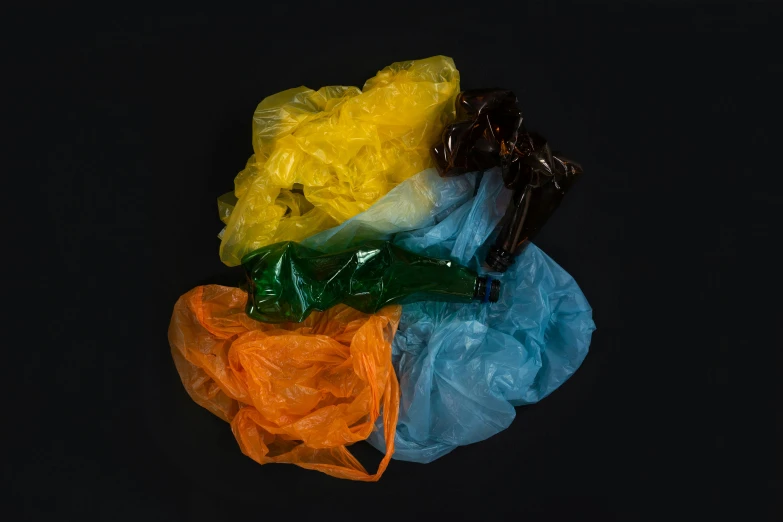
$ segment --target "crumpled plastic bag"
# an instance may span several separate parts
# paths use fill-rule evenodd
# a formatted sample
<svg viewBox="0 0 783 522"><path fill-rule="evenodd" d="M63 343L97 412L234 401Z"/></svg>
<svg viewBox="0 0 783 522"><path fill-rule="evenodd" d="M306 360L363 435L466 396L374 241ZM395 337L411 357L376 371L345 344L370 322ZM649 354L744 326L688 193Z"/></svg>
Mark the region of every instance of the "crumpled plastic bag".
<svg viewBox="0 0 783 522"><path fill-rule="evenodd" d="M442 176L457 176L464 173L500 167L505 186L514 191L505 215L504 224L488 254L485 262L490 269L503 272L513 263L515 258L535 236L558 206L575 181L583 174L581 166L552 151L544 138L525 129L522 114L517 105L517 98L511 91L499 89L475 89L461 92L456 99L456 122L445 129L441 141L433 149L437 167Z"/></svg>
<svg viewBox="0 0 783 522"><path fill-rule="evenodd" d="M234 193L221 196L218 201L219 213L226 226L221 233L220 258L228 266L237 266L244 255L258 248L281 241L300 241L313 234L334 226L364 211L403 180L433 165L430 149L455 114L454 100L459 90L459 74L451 57L437 56L426 59L394 63L366 82L363 89L340 86L325 87L316 91L302 87L287 90L264 99L255 111L253 122L253 154L243 171L236 176Z"/></svg>
<svg viewBox="0 0 783 522"><path fill-rule="evenodd" d="M266 324L253 320L245 314L246 292L237 288L208 285L195 288L180 298L175 306L169 330L169 339L173 358L185 388L194 401L224 420L228 421L243 453L259 463L290 463L337 477L363 481L377 481L384 472L393 453L399 402L398 382L391 366L391 342L399 320L400 306L387 306L374 315L364 314L345 306L337 306L324 313L313 313L303 323ZM367 438L377 423L390 443L384 447L385 456L372 476L347 449L348 445Z"/></svg>
<svg viewBox="0 0 783 522"><path fill-rule="evenodd" d="M481 441L507 428L515 417L514 406L535 403L550 394L576 371L587 354L594 325L590 306L573 278L531 242L505 274L492 275L502 280L501 299L495 304L412 303L404 305L399 328L393 343L393 363L400 382L402 394L394 459L426 463L435 460L459 446ZM452 260L483 273L481 263L496 234L511 194L496 171L483 174L477 194L473 197L474 173L448 180L466 179L470 183L452 194L452 205L430 205L438 212L430 213L393 237L394 244L417 253ZM350 247L351 234L325 231L309 240L322 250ZM376 431L368 440L379 450L385 446L384 436ZM349 230L368 220L360 215L342 225L341 230ZM386 205L396 194L390 193L375 206L394 212L394 205ZM379 215L374 219L395 222L395 218ZM392 226L382 230L387 237L393 235ZM411 179L396 188L402 193Z"/></svg>

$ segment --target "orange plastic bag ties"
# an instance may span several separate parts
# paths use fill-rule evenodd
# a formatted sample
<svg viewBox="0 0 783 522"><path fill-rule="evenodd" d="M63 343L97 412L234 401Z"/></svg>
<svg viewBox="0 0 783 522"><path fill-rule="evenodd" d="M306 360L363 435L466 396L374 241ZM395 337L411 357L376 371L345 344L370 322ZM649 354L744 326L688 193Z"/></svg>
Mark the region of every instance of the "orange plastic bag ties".
<svg viewBox="0 0 783 522"><path fill-rule="evenodd" d="M387 306L374 315L364 314L346 306L336 306L326 312L314 313L301 323L267 324L255 321L245 314L246 292L236 288L209 285L195 288L181 297L175 305L169 331L169 339L173 358L184 387L195 402L228 422L244 454L260 463L289 463L323 472L335 477L363 481L377 481L385 470L393 453L400 398L399 385L391 363L391 343L400 318L401 306ZM386 452L375 474L370 474L347 449L348 445L368 438L382 409Z"/></svg>

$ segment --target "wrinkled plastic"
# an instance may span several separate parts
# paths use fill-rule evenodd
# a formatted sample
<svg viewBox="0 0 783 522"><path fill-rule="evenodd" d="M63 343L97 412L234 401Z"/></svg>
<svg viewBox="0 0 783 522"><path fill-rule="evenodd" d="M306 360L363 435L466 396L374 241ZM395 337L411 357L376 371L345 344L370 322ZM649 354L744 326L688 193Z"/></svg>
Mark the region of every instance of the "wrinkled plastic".
<svg viewBox="0 0 783 522"><path fill-rule="evenodd" d="M429 302L404 305L400 326L393 342L393 362L402 387L402 401L393 459L429 463L459 446L484 440L509 426L515 415L514 406L535 403L550 394L576 371L587 354L594 325L590 306L573 278L531 242L501 279L503 284L499 303L488 305L435 303ZM395 234L391 226L383 229L384 237L392 236L395 244L417 253L454 261L478 270L513 194L504 185L498 168L484 174L477 194L473 198L475 173L451 180L464 179L470 182L449 193L450 206L435 200L436 217L421 219L427 226ZM350 233L339 234L326 231L311 239L323 250L351 247ZM383 449L385 438L375 431L369 440L376 448ZM392 213L394 208L383 200L396 197L391 193L376 204ZM395 223L393 217L378 213L375 218ZM357 226L348 221L342 227L347 231ZM365 219L360 215L353 219L362 224ZM397 187L403 192L409 180Z"/></svg>
<svg viewBox="0 0 783 522"><path fill-rule="evenodd" d="M404 306L399 329L393 344L393 361L401 384L402 400L394 458L428 463L459 446L484 440L509 426L515 415L514 406L535 403L550 394L576 371L587 354L594 325L590 306L573 278L531 243L501 278L503 285L499 302L485 306L471 304L456 306L446 303L416 303ZM492 235L503 215L512 193L502 185L501 176L485 174L476 198L460 207L435 226L396 235L395 243L414 252L448 258L479 270ZM374 436L370 441L377 447L383 447L382 436Z"/></svg>
<svg viewBox="0 0 783 522"><path fill-rule="evenodd" d="M582 173L582 166L551 152L545 138L525 130L521 112L517 106L517 98L511 91L496 89L481 89L461 92L457 99L457 121L445 129L442 141L432 148L438 170L445 176L454 176L477 170L484 170L499 166L505 186L514 191L504 215L503 226L485 259L491 270L505 272L530 239L534 237L557 207L573 183Z"/></svg>
<svg viewBox="0 0 783 522"><path fill-rule="evenodd" d="M226 226L221 233L220 258L228 266L237 266L244 255L258 248L281 241L300 241L315 233L332 227L365 210L403 180L433 165L430 148L439 139L446 124L454 119L454 99L459 91L459 74L451 58L438 56L427 59L394 63L366 82L363 88L335 86L322 88L317 91L302 87L287 90L264 99L255 111L253 122L253 155L235 180L234 198L221 196L218 203L220 215Z"/></svg>
<svg viewBox="0 0 783 522"><path fill-rule="evenodd" d="M469 302L474 299L489 302L496 302L500 286L499 281L477 276L476 272L446 260L417 255L384 241L365 241L359 246L334 253L325 253L302 246L294 242L282 242L259 249L245 256L242 261L248 281L248 293L247 314L257 320L270 323L303 321L314 310L323 311L341 303L366 313L372 313L390 304L430 300L456 302Z"/></svg>
<svg viewBox="0 0 783 522"><path fill-rule="evenodd" d="M304 240L300 244L306 247L325 252L335 252L353 247L369 240L389 240L395 233L417 229L433 225L458 205L470 199L474 191L475 173L457 177L441 177L436 169L432 168L418 173L396 187L365 211L337 226L314 235Z"/></svg>
<svg viewBox="0 0 783 522"><path fill-rule="evenodd" d="M399 402L398 382L391 366L391 342L399 320L400 306L389 306L370 316L344 306L337 306L324 313L313 313L303 323L270 325L253 320L245 314L247 294L238 288L209 285L195 288L181 297L175 305L169 331L172 355L184 387L195 402L229 423L243 453L259 463L290 463L341 478L364 481L377 481L384 472L393 453ZM385 455L375 474L369 474L347 449L349 444L367 439L376 422L390 443L384 447Z"/></svg>

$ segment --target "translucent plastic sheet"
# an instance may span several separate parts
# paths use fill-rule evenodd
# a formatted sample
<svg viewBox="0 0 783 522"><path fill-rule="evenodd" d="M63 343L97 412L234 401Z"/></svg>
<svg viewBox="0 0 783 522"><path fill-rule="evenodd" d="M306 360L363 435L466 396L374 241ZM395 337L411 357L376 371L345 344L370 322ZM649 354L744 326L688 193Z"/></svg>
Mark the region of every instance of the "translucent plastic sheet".
<svg viewBox="0 0 783 522"><path fill-rule="evenodd" d="M399 329L393 344L393 361L401 384L402 398L394 459L429 462L460 446L481 441L507 428L515 416L514 406L535 403L552 392L575 372L587 354L594 325L591 308L574 279L531 242L502 277L503 285L499 302L490 305L435 303L416 303L404 306ZM436 226L399 234L394 243L414 252L451 259L478 270L490 243L490 237L503 216L510 194L502 185L502 177L486 174L476 198L457 209ZM382 449L384 442L381 435L369 439L377 447Z"/></svg>
<svg viewBox="0 0 783 522"><path fill-rule="evenodd" d="M215 285L196 287L180 298L175 306L169 330L172 355L183 384L194 401L224 420L228 421L243 453L260 463L291 463L341 478L364 481L376 481L381 477L394 450L394 435L398 416L399 394L398 382L391 366L391 342L399 320L400 306L389 306L371 316L344 306L337 306L324 313L313 313L303 323L270 325L255 321L245 314L246 294L243 290ZM347 449L348 445L368 438L376 422L390 443L383 448L386 454L375 474L369 474Z"/></svg>
<svg viewBox="0 0 783 522"><path fill-rule="evenodd" d="M476 174L472 173L457 177L441 177L435 168L431 168L418 173L396 187L367 210L338 226L316 234L302 241L302 245L314 249L331 252L343 250L370 240L391 238L394 233L413 230L433 225L457 206L471 198L474 190Z"/></svg>
<svg viewBox="0 0 783 522"><path fill-rule="evenodd" d="M552 392L574 373L586 356L594 327L591 308L573 278L531 242L502 277L503 286L499 303L492 304L417 303L404 305L399 329L393 343L393 362L401 384L402 396L394 459L429 463L459 446L483 440L507 428L515 417L514 406L535 403ZM394 235L394 243L413 252L456 261L479 271L511 196L498 172L490 171L484 174L478 193L473 197L474 173L464 176L472 182L465 190L464 199L455 193L452 206L437 205L437 217L421 219L427 226ZM331 248L331 239L342 235L328 231L310 239L324 249ZM385 446L384 438L376 431L368 440L380 450ZM347 234L333 245L344 249L351 234ZM343 231L354 226L349 220L343 226ZM389 226L383 230L387 237L393 232ZM381 200L379 206L394 211ZM353 220L364 222L361 214Z"/></svg>
<svg viewBox="0 0 783 522"><path fill-rule="evenodd" d="M291 89L266 98L256 109L253 121L253 144L255 153L235 179L234 197L219 198L220 217L227 225L221 233L220 257L229 266L237 266L244 255L260 247L281 241L300 241L313 234L334 226L365 210L403 180L433 165L430 149L439 139L446 124L453 120L455 98L459 90L459 74L451 58L438 57L392 64L367 81L361 91L354 87L325 87L316 91L303 87Z"/></svg>

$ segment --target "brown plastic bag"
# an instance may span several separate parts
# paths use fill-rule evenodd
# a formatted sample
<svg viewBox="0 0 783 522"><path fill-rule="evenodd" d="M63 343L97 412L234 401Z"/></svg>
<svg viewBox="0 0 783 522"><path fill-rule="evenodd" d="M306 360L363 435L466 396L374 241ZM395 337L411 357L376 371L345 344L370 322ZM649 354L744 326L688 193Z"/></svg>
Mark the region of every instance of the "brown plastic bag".
<svg viewBox="0 0 783 522"><path fill-rule="evenodd" d="M391 343L400 318L401 306L387 306L372 316L342 305L311 314L303 323L264 324L245 315L246 293L236 288L210 285L195 288L181 297L175 306L169 330L172 355L184 386L195 402L229 423L243 453L260 463L291 463L341 478L364 481L377 481L384 472L393 453L399 405L399 385L391 364ZM370 475L345 447L369 436L382 407L386 453L375 474Z"/></svg>

